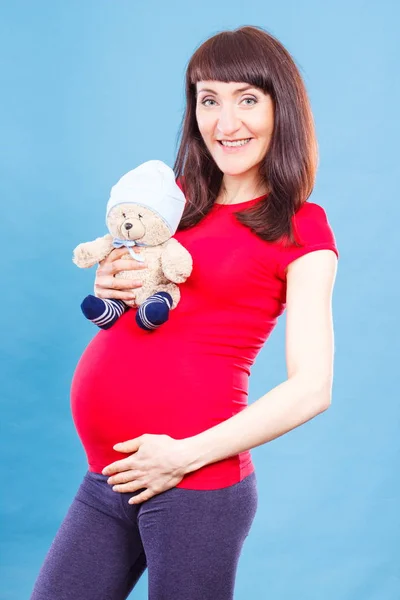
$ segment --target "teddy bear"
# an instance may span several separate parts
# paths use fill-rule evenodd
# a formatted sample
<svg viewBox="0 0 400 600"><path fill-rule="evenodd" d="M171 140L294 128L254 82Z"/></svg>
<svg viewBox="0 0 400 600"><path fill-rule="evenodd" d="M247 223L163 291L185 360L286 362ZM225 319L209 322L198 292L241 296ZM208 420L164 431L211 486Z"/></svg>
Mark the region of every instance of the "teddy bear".
<svg viewBox="0 0 400 600"><path fill-rule="evenodd" d="M80 305L84 316L102 329L109 329L128 308L137 308L135 318L139 327L148 331L153 331L168 320L170 311L177 307L180 299L180 290L177 284L182 283L191 275L193 264L191 254L173 236L181 219L185 205L185 196L177 184L173 170L160 160L150 160L123 175L112 188L106 209L106 223L109 233L92 241L79 244L73 251L73 261L78 267L89 268L107 257L114 248L126 247L128 253L122 257L146 263L147 268L119 272L115 276L142 282L142 286L134 290L135 300L102 299L89 294Z"/></svg>

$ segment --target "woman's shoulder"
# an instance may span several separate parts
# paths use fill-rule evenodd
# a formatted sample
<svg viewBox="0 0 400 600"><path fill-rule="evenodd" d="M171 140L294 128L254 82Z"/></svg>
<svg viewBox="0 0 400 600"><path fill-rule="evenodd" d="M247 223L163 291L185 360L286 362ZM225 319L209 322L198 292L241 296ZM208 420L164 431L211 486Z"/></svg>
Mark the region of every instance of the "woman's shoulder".
<svg viewBox="0 0 400 600"><path fill-rule="evenodd" d="M284 280L286 276L286 269L289 263L303 255L313 251L327 249L332 250L338 258L339 256L335 235L327 217L326 210L320 205L316 203L306 201L298 210L295 214L292 220L295 240L301 244L301 248L291 244L279 244L278 267L278 274Z"/></svg>
<svg viewBox="0 0 400 600"><path fill-rule="evenodd" d="M293 216L292 221L295 231L300 237L304 237L307 239L312 239L320 233L321 234L325 233L325 235L332 232L332 228L329 222L326 209L319 204L307 201L303 203Z"/></svg>
<svg viewBox="0 0 400 600"><path fill-rule="evenodd" d="M321 205L314 202L306 201L300 207L296 212L294 216L294 220L299 221L303 219L323 219L321 220L327 219L327 213L325 209Z"/></svg>

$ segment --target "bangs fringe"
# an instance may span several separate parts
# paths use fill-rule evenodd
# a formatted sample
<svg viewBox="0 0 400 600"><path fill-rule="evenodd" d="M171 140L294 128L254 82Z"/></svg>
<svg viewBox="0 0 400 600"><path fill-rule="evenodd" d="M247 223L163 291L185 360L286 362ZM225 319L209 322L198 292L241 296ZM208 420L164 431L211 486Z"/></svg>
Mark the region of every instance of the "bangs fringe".
<svg viewBox="0 0 400 600"><path fill-rule="evenodd" d="M226 82L244 82L257 87L268 93L272 92L272 80L267 61L263 60L263 55L254 38L254 31L252 36L247 35L244 27L243 30L222 32L219 36L212 38L204 43L194 54L188 67L187 80L188 84L193 86L199 81L212 80Z"/></svg>

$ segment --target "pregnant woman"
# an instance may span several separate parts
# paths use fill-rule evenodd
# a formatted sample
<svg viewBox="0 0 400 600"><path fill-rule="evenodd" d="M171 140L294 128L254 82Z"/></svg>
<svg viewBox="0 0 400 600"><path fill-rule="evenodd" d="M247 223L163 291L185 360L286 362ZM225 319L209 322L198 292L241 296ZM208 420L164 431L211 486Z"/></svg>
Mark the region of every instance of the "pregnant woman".
<svg viewBox="0 0 400 600"><path fill-rule="evenodd" d="M317 148L312 115L305 87L294 61L280 42L259 27L245 27L216 34L199 47L189 62L186 75L187 103L174 173L186 197L185 211L175 237L193 257L193 273L181 287L181 301L164 325L151 333L137 327L131 308L108 330L100 329L80 357L71 386L72 416L87 456L88 469L49 550L34 587L31 600L124 600L147 568L150 600L232 600L239 557L257 510L257 484L250 451L315 417L330 406L333 371L333 333L331 301L339 254L324 208L308 200L313 189L317 165ZM286 307L287 313L286 352L288 378L248 407L248 387L251 365ZM113 276L122 270L144 268L134 261L121 259L127 249L114 250L98 267L94 292L99 298L133 298L138 286Z"/></svg>

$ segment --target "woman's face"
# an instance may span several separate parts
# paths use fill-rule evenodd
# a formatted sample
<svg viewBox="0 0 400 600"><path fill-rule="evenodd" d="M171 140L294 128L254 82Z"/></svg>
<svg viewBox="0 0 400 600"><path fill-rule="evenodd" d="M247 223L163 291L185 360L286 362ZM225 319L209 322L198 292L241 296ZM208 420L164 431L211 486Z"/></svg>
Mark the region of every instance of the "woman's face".
<svg viewBox="0 0 400 600"><path fill-rule="evenodd" d="M245 83L212 81L201 81L196 84L197 95L196 106L196 116L199 129L205 143L211 155L222 172L227 175L238 175L243 174L258 165L264 158L268 150L274 128L274 109L271 97L258 88ZM240 141L244 144L230 146L224 145L220 142Z"/></svg>

